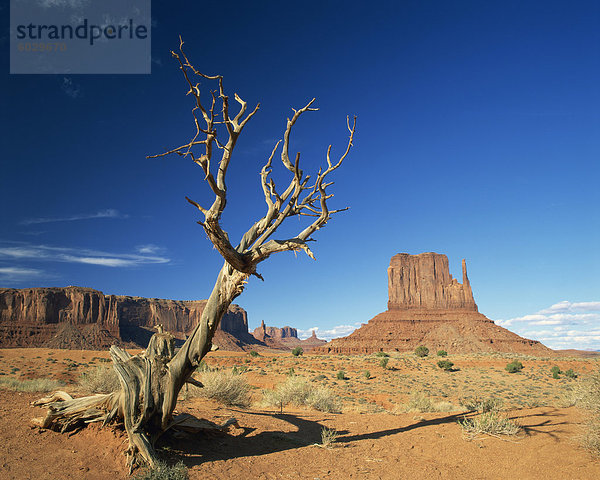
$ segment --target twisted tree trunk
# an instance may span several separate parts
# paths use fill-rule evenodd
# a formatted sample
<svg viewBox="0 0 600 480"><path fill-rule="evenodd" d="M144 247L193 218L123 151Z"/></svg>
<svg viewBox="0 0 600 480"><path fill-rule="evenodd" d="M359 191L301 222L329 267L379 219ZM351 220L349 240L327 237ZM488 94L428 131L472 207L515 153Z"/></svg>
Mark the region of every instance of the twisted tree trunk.
<svg viewBox="0 0 600 480"><path fill-rule="evenodd" d="M258 106L244 118L246 103L235 93L235 99L240 105L240 111L231 119L221 76L207 76L196 70L187 59L180 42L180 53L171 52L178 62L195 101L192 112L197 132L187 144L155 157L173 153L190 158L202 168L205 180L216 197L208 210L186 197L203 215L205 221L199 221L209 239L225 260L198 324L179 351L174 353L174 337L161 331L152 336L147 349L139 355L132 356L118 346L112 346L110 350L114 368L120 380L121 389L113 393L74 399L64 392L57 392L49 397L36 401L33 405L49 407L46 418L36 420L39 425L64 431L75 426L92 422L123 422L129 438L128 461L131 470L138 464L156 465L154 446L157 439L170 428L198 428L198 423L185 416L172 417L179 392L186 382L197 383L190 377L205 355L211 350L213 336L223 316L234 299L242 293L250 275L263 279L257 271L258 264L276 252L304 250L310 257L315 258L308 246L312 234L324 226L333 214L344 210L329 210L327 202L333 195L325 192L333 182L326 182L326 177L341 165L352 145L356 122L351 126L348 118L349 141L344 152L336 163L331 162L331 145L326 151L327 168L318 170L312 185L308 184L310 177L300 169L300 153L293 163L288 156L291 129L303 113L317 110L311 107L314 99L288 119L283 138L276 145L259 175L267 207L265 215L251 226L234 248L228 235L219 223L227 201L226 174L237 140L245 125L258 110ZM314 217L313 221L294 237L280 240L271 238L283 221L295 215ZM274 156L281 143L281 162L291 174L290 184L280 193L270 175ZM203 104L198 83L191 83L191 75L218 82L218 91L210 92L212 100L208 108ZM210 167L214 147L222 152L214 176ZM218 141L218 129L225 130L226 142ZM198 145L205 147L200 157L193 152ZM214 112L218 97L221 102L221 114ZM201 127L198 110L206 126Z"/></svg>

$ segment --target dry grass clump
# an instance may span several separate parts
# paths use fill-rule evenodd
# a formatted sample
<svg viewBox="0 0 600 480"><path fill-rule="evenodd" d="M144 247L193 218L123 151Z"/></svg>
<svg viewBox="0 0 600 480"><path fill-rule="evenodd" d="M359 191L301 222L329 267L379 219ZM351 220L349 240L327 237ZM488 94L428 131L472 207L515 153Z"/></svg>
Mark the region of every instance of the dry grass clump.
<svg viewBox="0 0 600 480"><path fill-rule="evenodd" d="M338 435L336 431L328 428L324 426L321 432L321 445L326 448L331 448L333 443L335 443L337 440Z"/></svg>
<svg viewBox="0 0 600 480"><path fill-rule="evenodd" d="M585 424L585 431L580 440L583 446L594 454L600 456L600 371L597 371L589 377L578 382L573 391L573 396L574 404L588 412L588 418Z"/></svg>
<svg viewBox="0 0 600 480"><path fill-rule="evenodd" d="M85 391L91 393L110 393L119 390L121 387L118 377L112 366L98 366L86 372L82 373L78 382L79 387Z"/></svg>
<svg viewBox="0 0 600 480"><path fill-rule="evenodd" d="M192 396L198 396L212 399L220 403L231 406L235 406L246 407L250 405L250 394L249 396L250 387L245 378L240 374L229 371L220 370L210 371L207 370L200 373L200 380L204 388L190 387Z"/></svg>
<svg viewBox="0 0 600 480"><path fill-rule="evenodd" d="M521 429L520 425L514 420L501 413L497 410L493 410L471 417L465 417L457 422L459 423L470 440L480 434L486 434L494 436L501 435L507 435L509 436L516 435Z"/></svg>
<svg viewBox="0 0 600 480"><path fill-rule="evenodd" d="M463 429L468 439L472 439L481 434L485 434L494 436L503 435L511 436L516 434L521 430L521 426L514 420L501 413L502 400L497 398L486 398L474 397L460 400L461 405L470 410L478 412L478 415L471 417L464 416L463 419L458 421L459 424Z"/></svg>
<svg viewBox="0 0 600 480"><path fill-rule="evenodd" d="M420 413L435 412L448 412L456 410L455 406L449 402L434 402L427 396L420 392L413 392L408 402L403 409L404 412L416 412Z"/></svg>
<svg viewBox="0 0 600 480"><path fill-rule="evenodd" d="M459 401L461 405L470 411L476 411L482 413L486 413L492 411L498 411L502 408L503 403L502 399L498 398L482 398L475 396L477 397L469 397L461 398Z"/></svg>
<svg viewBox="0 0 600 480"><path fill-rule="evenodd" d="M41 378L33 379L22 379L9 377L11 378L6 378L0 379L0 387L9 390L23 392L48 392L60 389L66 385L62 382L57 380Z"/></svg>
<svg viewBox="0 0 600 480"><path fill-rule="evenodd" d="M325 387L315 387L307 380L303 377L292 375L283 383L278 385L274 390L267 390L263 392L263 403L267 406L273 406L278 407L282 410L284 406L290 404L298 406L307 406L320 411L329 412L339 412L341 409L338 399L332 391Z"/></svg>
<svg viewBox="0 0 600 480"><path fill-rule="evenodd" d="M142 470L142 471L132 478L132 480L188 480L189 478L185 465L181 462L173 466L170 466L164 462L159 461L155 467Z"/></svg>

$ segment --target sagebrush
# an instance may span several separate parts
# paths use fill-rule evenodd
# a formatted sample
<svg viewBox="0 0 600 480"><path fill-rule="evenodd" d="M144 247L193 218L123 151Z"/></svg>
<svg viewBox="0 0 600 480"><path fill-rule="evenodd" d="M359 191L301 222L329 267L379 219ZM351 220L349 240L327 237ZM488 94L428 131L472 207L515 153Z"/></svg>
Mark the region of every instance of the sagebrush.
<svg viewBox="0 0 600 480"><path fill-rule="evenodd" d="M285 382L276 386L274 390L267 390L263 392L263 403L267 406L274 406L283 410L283 407L289 404L300 406L307 406L320 411L329 412L337 412L341 411L341 405L336 395L329 389L325 387L315 387L307 380L303 377L297 376L290 376Z"/></svg>
<svg viewBox="0 0 600 480"><path fill-rule="evenodd" d="M250 387L243 375L232 371L218 370L211 371L205 370L199 374L200 381L203 385L203 388L194 387L190 387L189 392L192 396L197 396L212 399L220 403L231 406L247 407L250 403Z"/></svg>
<svg viewBox="0 0 600 480"><path fill-rule="evenodd" d="M78 383L79 387L86 392L91 393L110 393L119 389L120 387L120 383L117 374L112 366L98 366L90 370L81 374Z"/></svg>

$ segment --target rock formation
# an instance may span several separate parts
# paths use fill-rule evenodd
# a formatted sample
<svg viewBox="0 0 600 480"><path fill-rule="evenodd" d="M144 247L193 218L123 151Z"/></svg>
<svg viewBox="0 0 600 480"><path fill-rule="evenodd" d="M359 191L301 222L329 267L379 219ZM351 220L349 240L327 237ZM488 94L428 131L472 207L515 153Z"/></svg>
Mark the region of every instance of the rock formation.
<svg viewBox="0 0 600 480"><path fill-rule="evenodd" d="M105 349L115 342L145 347L157 324L161 324L179 340L184 340L198 322L207 300L183 301L124 296L106 295L94 289L69 286L65 288L0 289L0 347L41 347L88 349ZM233 304L223 318L213 342L223 348L239 350L248 345L261 345L258 341L248 333L247 313L240 307Z"/></svg>
<svg viewBox="0 0 600 480"><path fill-rule="evenodd" d="M430 252L417 255L402 253L392 257L388 271L388 310L376 316L347 337L336 339L313 351L321 353L366 354L378 351L411 351L421 344L433 351L444 349L450 353L501 352L536 354L547 354L553 352L539 342L523 338L497 325L478 311L467 274L466 261L462 261L463 284L450 276L447 256Z"/></svg>
<svg viewBox="0 0 600 480"><path fill-rule="evenodd" d="M298 346L302 347L305 352L319 346L326 344L325 340L318 339L314 330L311 337L304 340L300 340L297 335L297 329L292 327L286 326L281 328L275 327L267 327L263 320L260 327L258 327L251 333L255 338L273 348L281 348L290 350Z"/></svg>
<svg viewBox="0 0 600 480"><path fill-rule="evenodd" d="M388 309L413 309L411 308L446 310L462 310L477 311L466 269L466 261L462 259L462 269L463 283L461 284L450 275L447 256L433 253L425 253L418 255L412 255L401 253L392 257L388 271Z"/></svg>

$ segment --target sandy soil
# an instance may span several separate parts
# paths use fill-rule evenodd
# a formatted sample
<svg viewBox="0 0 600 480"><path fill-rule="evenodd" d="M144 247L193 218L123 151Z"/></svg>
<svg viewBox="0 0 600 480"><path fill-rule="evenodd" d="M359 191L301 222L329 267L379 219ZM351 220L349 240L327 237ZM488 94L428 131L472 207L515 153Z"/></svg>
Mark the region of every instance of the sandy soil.
<svg viewBox="0 0 600 480"><path fill-rule="evenodd" d="M278 383L290 366L308 376L326 374L326 382L344 398L344 414L332 414L287 407L283 413L254 406L249 409L227 408L208 400L195 398L180 402L177 409L219 423L231 417L238 419L239 427L231 426L229 431L177 438L167 436L157 445L160 456L170 462L184 461L192 479L403 479L595 479L600 478L600 462L577 445L576 437L581 431L582 414L576 408L562 408L552 404L566 383L548 381L542 389L551 397L545 406L512 408L508 414L524 427L517 437L500 438L483 436L468 441L456 420L465 412L439 413L392 413L381 406L386 403L393 407L407 394L404 390L390 401L388 393L378 392L406 374L403 358L392 358L397 370L385 371L370 367L377 379L361 380L359 374L368 357L339 358L275 356L265 355L246 363L247 356L223 352L208 359L209 363L249 365L249 383L262 387ZM43 410L29 406L29 402L43 395L0 391L0 430L5 438L0 444L0 479L126 479L124 449L126 437L119 429L91 426L71 435L31 427L30 418L43 415ZM464 375L476 376L492 392L498 390L520 403L520 388L529 388L529 383L545 382L546 364L553 365L554 360L544 359L525 362L531 371L518 377L497 370L507 362L501 358L451 358L462 370L435 379L427 361L421 361L419 370L406 357L414 379L422 384L429 383L431 391L442 382L448 387L446 399L454 401L451 382L461 383ZM73 381L81 370L107 356L105 352L48 351L43 349L0 350L0 372L15 376L51 376ZM573 365L580 372L597 368L598 360L563 360L560 369ZM323 426L338 432L337 440L330 449L319 446ZM344 365L350 380L336 382L332 379L340 365ZM356 398L368 393L372 397L366 404L345 399ZM75 391L74 385L66 385L65 390Z"/></svg>

